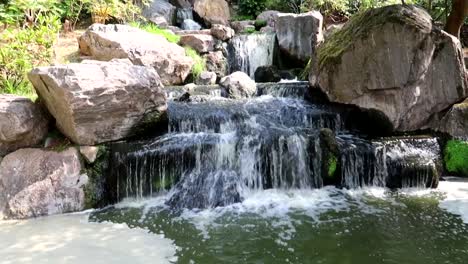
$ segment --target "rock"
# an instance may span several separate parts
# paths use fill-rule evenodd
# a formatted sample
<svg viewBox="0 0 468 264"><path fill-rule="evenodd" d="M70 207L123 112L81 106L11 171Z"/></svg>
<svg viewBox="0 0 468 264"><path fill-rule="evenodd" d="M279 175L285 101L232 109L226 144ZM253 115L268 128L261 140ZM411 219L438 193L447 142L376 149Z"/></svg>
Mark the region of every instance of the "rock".
<svg viewBox="0 0 468 264"><path fill-rule="evenodd" d="M185 19L182 24L181 26L183 30L201 30L202 26L193 20L189 19Z"/></svg>
<svg viewBox="0 0 468 264"><path fill-rule="evenodd" d="M242 33L249 29L255 29L255 25L254 27L255 21L251 20L246 20L244 21L235 21L231 22L231 27L233 28L236 33Z"/></svg>
<svg viewBox="0 0 468 264"><path fill-rule="evenodd" d="M333 131L327 128L324 128L320 130L319 140L320 138L320 144L321 156L323 161L321 165L322 178L325 185L331 185L340 186L341 182L340 156L339 146L335 135Z"/></svg>
<svg viewBox="0 0 468 264"><path fill-rule="evenodd" d="M258 21L266 21L267 25L268 26L274 28L275 28L277 19L278 19L278 15L281 13L278 11L270 10L266 10L259 14L256 19Z"/></svg>
<svg viewBox="0 0 468 264"><path fill-rule="evenodd" d="M279 73L282 80L292 80L297 79L297 76L295 74L288 70L281 70Z"/></svg>
<svg viewBox="0 0 468 264"><path fill-rule="evenodd" d="M326 39L333 34L333 33L338 31L342 29L345 24L346 23L341 23L343 24L334 24L327 26L323 34L324 35L324 39Z"/></svg>
<svg viewBox="0 0 468 264"><path fill-rule="evenodd" d="M440 119L436 119L432 126L434 130L446 133L455 138L461 139L468 140L468 99L463 102L458 104L453 105L448 111L447 113L443 114Z"/></svg>
<svg viewBox="0 0 468 264"><path fill-rule="evenodd" d="M278 82L281 80L281 76L279 71L277 67L273 65L269 66L259 66L255 72L255 82L265 83L270 82Z"/></svg>
<svg viewBox="0 0 468 264"><path fill-rule="evenodd" d="M82 189L83 185L86 184L86 175L80 174L82 168L80 162L78 151L74 148L70 148L62 152L46 151L39 149L21 149L6 156L0 165L0 211L9 218L25 218L79 211L84 209L84 193Z"/></svg>
<svg viewBox="0 0 468 264"><path fill-rule="evenodd" d="M227 75L228 71L228 63L227 58L222 54L224 53L220 51L216 51L214 52L210 52L202 57L206 60L206 67L207 71L214 72L215 72L218 78L221 78Z"/></svg>
<svg viewBox="0 0 468 264"><path fill-rule="evenodd" d="M75 143L81 145L95 145L99 143L122 139L133 135L133 131L141 125L142 120L146 120L150 117L155 118L166 110L166 99L162 84L158 75L152 68L133 65L129 62L115 61L108 62L92 61L85 61L80 64L74 63L70 64L36 68L28 75L36 90L51 114L55 117L58 127L62 133Z"/></svg>
<svg viewBox="0 0 468 264"><path fill-rule="evenodd" d="M144 8L143 7L142 15L147 19L151 21L159 17L164 17L167 22L169 25L173 25L175 20L176 12L176 7L171 4L167 1L161 0L153 0L149 5Z"/></svg>
<svg viewBox="0 0 468 264"><path fill-rule="evenodd" d="M200 30L182 30L178 32L176 32L176 34L181 36L184 35L211 35L211 30L207 29L204 29Z"/></svg>
<svg viewBox="0 0 468 264"><path fill-rule="evenodd" d="M291 58L303 62L307 62L315 51L317 46L323 39L322 31L323 19L322 15L317 10L302 14L278 14L278 18L276 24L276 32L279 45L281 51Z"/></svg>
<svg viewBox="0 0 468 264"><path fill-rule="evenodd" d="M230 39L235 35L235 31L231 28L223 25L216 24L212 26L211 30L211 34L216 38L223 41L226 41Z"/></svg>
<svg viewBox="0 0 468 264"><path fill-rule="evenodd" d="M158 73L164 85L178 84L182 84L190 73L195 61L186 55L184 48L176 44L168 42L164 37L149 33L143 31L129 26L121 25L107 25L93 24L79 39L80 52L97 60L108 61L114 59L129 59L133 64L154 67Z"/></svg>
<svg viewBox="0 0 468 264"><path fill-rule="evenodd" d="M430 118L434 115L448 108L453 104L462 100L467 95L462 54L459 41L452 36L433 26L431 16L421 8L409 5L394 5L367 11L351 20L342 30L334 34L319 47L317 58L312 66L312 71L309 77L312 86L317 86L334 102L356 105L363 109L373 110L383 114L395 131L412 131L428 127Z"/></svg>
<svg viewBox="0 0 468 264"><path fill-rule="evenodd" d="M191 9L193 1L194 0L171 0L170 3L175 6L182 9Z"/></svg>
<svg viewBox="0 0 468 264"><path fill-rule="evenodd" d="M185 45L191 47L200 53L206 53L214 50L214 39L211 35L197 34L189 34L185 35L182 35L179 42L181 45Z"/></svg>
<svg viewBox="0 0 468 264"><path fill-rule="evenodd" d="M196 84L201 85L212 85L216 84L217 77L216 73L207 71L203 71L197 79L196 82Z"/></svg>
<svg viewBox="0 0 468 264"><path fill-rule="evenodd" d="M242 72L238 71L233 73L232 74L221 79L220 84L225 90L227 97L235 99L248 98L254 96L256 93L256 83L246 74Z"/></svg>
<svg viewBox="0 0 468 264"><path fill-rule="evenodd" d="M230 9L228 3L224 0L195 0L194 5L194 11L203 19L205 23L208 27L213 24L217 24L228 25L230 18Z"/></svg>
<svg viewBox="0 0 468 264"><path fill-rule="evenodd" d="M154 24L161 28L168 28L170 25L167 21L165 17L161 16L156 16L158 17L152 17L150 21Z"/></svg>
<svg viewBox="0 0 468 264"><path fill-rule="evenodd" d="M49 120L47 115L39 105L34 103L28 98L12 95L0 94L0 156L2 156L23 147L30 147L38 145L47 136Z"/></svg>
<svg viewBox="0 0 468 264"><path fill-rule="evenodd" d="M88 163L92 164L96 160L98 152L99 152L99 147L93 146L81 146L80 145L79 150L81 154L86 160Z"/></svg>
<svg viewBox="0 0 468 264"><path fill-rule="evenodd" d="M262 28L261 27L260 32L263 33L269 34L273 33L277 33L276 32L275 28L267 26Z"/></svg>

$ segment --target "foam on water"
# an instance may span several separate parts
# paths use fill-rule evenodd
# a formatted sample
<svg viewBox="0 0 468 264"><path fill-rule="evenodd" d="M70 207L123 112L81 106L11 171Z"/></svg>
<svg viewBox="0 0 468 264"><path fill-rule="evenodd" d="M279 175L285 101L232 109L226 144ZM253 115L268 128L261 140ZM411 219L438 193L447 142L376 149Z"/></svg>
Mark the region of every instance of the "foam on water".
<svg viewBox="0 0 468 264"><path fill-rule="evenodd" d="M440 202L439 207L453 214L458 215L461 217L464 223L468 224L468 181L444 181L439 183L439 190L445 194L446 196L444 200Z"/></svg>
<svg viewBox="0 0 468 264"><path fill-rule="evenodd" d="M172 240L166 238L162 235L149 234L147 230L135 228L130 229L126 224L100 223L88 223L88 213L75 214L47 217L24 221L0 221L0 264L21 263L105 263L169 263L177 261L175 255L177 249Z"/></svg>

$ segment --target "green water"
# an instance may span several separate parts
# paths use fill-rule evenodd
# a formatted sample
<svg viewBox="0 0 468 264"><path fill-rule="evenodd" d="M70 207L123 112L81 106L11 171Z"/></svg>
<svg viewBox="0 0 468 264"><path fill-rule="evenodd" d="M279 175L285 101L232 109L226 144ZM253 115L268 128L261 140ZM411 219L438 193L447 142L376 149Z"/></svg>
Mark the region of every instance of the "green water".
<svg viewBox="0 0 468 264"><path fill-rule="evenodd" d="M406 194L389 192L382 189L356 193L331 189L298 193L292 192L266 192L248 199L242 203L231 207L200 211L187 211L178 214L172 213L162 207L160 202L150 202L137 205L121 205L117 208L111 208L91 214L91 221L110 221L116 223L126 223L131 227L142 227L172 239L178 247L178 263L291 263L362 264L391 263L426 264L435 263L468 264L468 225L463 223L461 218L440 208L439 203L445 197L440 192L428 192L421 194Z"/></svg>

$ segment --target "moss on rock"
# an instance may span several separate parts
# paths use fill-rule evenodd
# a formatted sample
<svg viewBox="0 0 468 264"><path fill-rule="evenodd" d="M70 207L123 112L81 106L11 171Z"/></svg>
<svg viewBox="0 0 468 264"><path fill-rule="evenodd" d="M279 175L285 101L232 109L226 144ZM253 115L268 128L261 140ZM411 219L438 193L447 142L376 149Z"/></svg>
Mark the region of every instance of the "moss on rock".
<svg viewBox="0 0 468 264"><path fill-rule="evenodd" d="M107 203L105 195L105 172L108 166L108 161L109 151L106 146L99 146L99 150L95 162L91 164L86 163L83 173L88 176L88 183L84 186L85 198L85 209L98 208L106 205Z"/></svg>
<svg viewBox="0 0 468 264"><path fill-rule="evenodd" d="M431 30L431 24L423 23L422 15L430 17L427 13L420 8L410 5L392 5L380 8L370 9L354 16L342 29L335 32L319 47L317 52L319 69L321 69L325 66L338 64L340 62L342 54L349 48L351 47L356 40L367 38L370 32L388 23L403 24L427 31Z"/></svg>
<svg viewBox="0 0 468 264"><path fill-rule="evenodd" d="M457 175L462 176L468 177L468 141L453 140L448 141L444 151L444 160L446 169L449 173L453 173Z"/></svg>

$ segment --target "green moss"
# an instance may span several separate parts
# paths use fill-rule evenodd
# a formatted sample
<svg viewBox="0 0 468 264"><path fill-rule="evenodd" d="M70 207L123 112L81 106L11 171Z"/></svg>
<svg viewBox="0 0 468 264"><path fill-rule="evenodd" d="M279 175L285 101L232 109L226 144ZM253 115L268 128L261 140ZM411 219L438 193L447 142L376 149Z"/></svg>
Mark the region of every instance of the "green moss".
<svg viewBox="0 0 468 264"><path fill-rule="evenodd" d="M409 16L408 13L412 12L411 10L417 8L414 6L405 6L393 5L381 8L371 9L356 15L340 30L338 30L331 35L318 49L318 61L320 69L328 65L334 65L340 62L341 56L353 43L357 39L362 39L367 38L369 33L375 29L387 23L404 24L411 25L417 28L424 29L428 29L431 25L421 24L415 20L415 16Z"/></svg>
<svg viewBox="0 0 468 264"><path fill-rule="evenodd" d="M328 177L332 179L336 171L337 167L337 158L335 156L331 156L328 161Z"/></svg>
<svg viewBox="0 0 468 264"><path fill-rule="evenodd" d="M104 188L105 180L104 173L107 167L107 164L109 152L105 146L99 146L98 154L94 163L93 164L89 164L83 161L85 167L82 173L86 174L88 177L88 183L84 186L85 200L85 208L88 209L97 208L105 205L104 196Z"/></svg>
<svg viewBox="0 0 468 264"><path fill-rule="evenodd" d="M252 34L258 32L255 28L246 28L242 33L248 34Z"/></svg>
<svg viewBox="0 0 468 264"><path fill-rule="evenodd" d="M445 148L444 155L445 166L448 172L464 176L468 176L468 142L464 141L454 140L449 140Z"/></svg>
<svg viewBox="0 0 468 264"><path fill-rule="evenodd" d="M177 43L180 41L180 37L169 30L162 29L157 26L153 24L143 24L135 22L131 22L130 25L137 28L141 29L147 32L165 37L169 42L173 43Z"/></svg>
<svg viewBox="0 0 468 264"><path fill-rule="evenodd" d="M299 78L302 80L306 80L304 81L308 80L309 75L311 70L312 64L311 65L312 61L310 58L306 66L302 72L300 73Z"/></svg>
<svg viewBox="0 0 468 264"><path fill-rule="evenodd" d="M192 68L192 72L194 79L197 79L202 72L205 71L206 71L206 60L197 53L193 48L189 47L185 47L185 51L187 56L191 57L195 62L194 66Z"/></svg>
<svg viewBox="0 0 468 264"><path fill-rule="evenodd" d="M255 28L258 29L262 28L263 27L267 26L267 22L266 20L262 20L258 19L260 20L256 20L254 24Z"/></svg>

